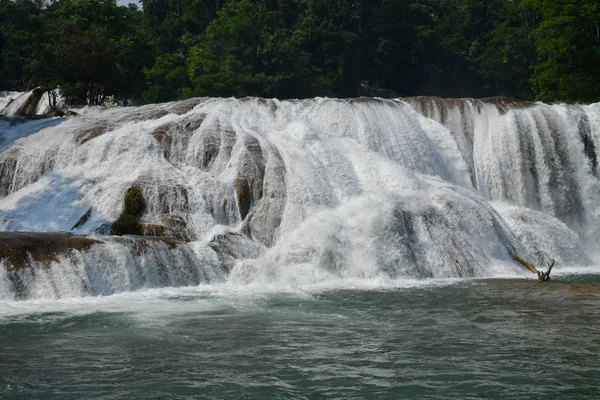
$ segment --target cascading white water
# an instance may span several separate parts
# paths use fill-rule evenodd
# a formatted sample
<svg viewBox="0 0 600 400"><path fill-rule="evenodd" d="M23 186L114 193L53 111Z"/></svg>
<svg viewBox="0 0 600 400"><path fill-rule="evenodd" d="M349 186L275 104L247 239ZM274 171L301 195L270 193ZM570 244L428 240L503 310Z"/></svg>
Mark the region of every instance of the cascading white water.
<svg viewBox="0 0 600 400"><path fill-rule="evenodd" d="M511 102L500 99L476 100L446 100L435 98L414 98L408 100L418 111L448 127L458 142L466 159L474 186L486 199L494 201L507 201L554 216L586 236L590 236L588 229L595 229L599 222L597 205L600 199L597 152L600 129L598 122L599 104L584 106L553 105ZM591 234L597 242L598 234Z"/></svg>
<svg viewBox="0 0 600 400"><path fill-rule="evenodd" d="M140 188L148 204L141 223L173 229L194 242L188 244L202 265L208 258L228 272L230 282L302 284L335 279L409 279L519 275L521 268L510 261L515 253L539 263L542 257L556 258L558 263L585 265L598 242L599 195L596 150L600 133L600 105L576 106L533 104L499 104L470 100L408 99L401 101L367 99L349 100L319 99L299 101L248 99L202 99L132 108L86 109L78 117L26 122L17 126L1 128L0 183L0 229L6 231L70 231L90 208L90 218L72 232L83 235L101 232L121 213L124 193L133 185ZM91 293L111 293L143 287L111 279L110 291L95 290ZM107 256L101 271L119 271L118 263ZM89 275L99 259L82 255ZM198 284L194 279L164 282L168 285ZM175 256L162 264L178 268ZM63 271L80 268L61 261ZM247 196L250 205L247 217L242 205Z"/></svg>
<svg viewBox="0 0 600 400"><path fill-rule="evenodd" d="M49 99L48 92L41 93L37 92L40 89L35 89L28 92L14 92L0 91L0 116L10 116L33 115L41 116L47 114L52 111ZM57 108L62 108L64 105L64 100L62 97L58 96L56 103ZM27 110L24 108L30 108Z"/></svg>
<svg viewBox="0 0 600 400"><path fill-rule="evenodd" d="M14 101L14 99L22 95L24 93L12 91L0 91L0 115L5 115L4 111L10 103Z"/></svg>
<svg viewBox="0 0 600 400"><path fill-rule="evenodd" d="M64 252L48 263L31 257L28 264L15 269L5 260L0 262L0 299L35 298L52 299L66 297L78 297L88 295L106 295L143 288L196 285L201 283L218 282L225 278L225 272L220 266L214 252L194 253L186 244L165 242L160 240L131 238L95 237L96 243L85 250Z"/></svg>

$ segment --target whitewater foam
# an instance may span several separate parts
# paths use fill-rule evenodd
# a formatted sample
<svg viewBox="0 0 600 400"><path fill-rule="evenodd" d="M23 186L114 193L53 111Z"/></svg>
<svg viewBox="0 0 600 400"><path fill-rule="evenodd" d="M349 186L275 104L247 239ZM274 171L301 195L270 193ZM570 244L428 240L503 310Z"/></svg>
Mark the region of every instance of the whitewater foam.
<svg viewBox="0 0 600 400"><path fill-rule="evenodd" d="M229 282L241 285L307 286L328 282L376 282L509 276L521 276L522 270L510 258L516 253L542 266L544 258L555 258L565 265L588 265L600 238L599 174L593 163L600 136L600 105L576 106L535 104L507 105L469 100L439 100L415 101L314 99L301 101L250 99L195 99L182 102L127 108L85 108L78 117L37 121L2 128L3 148L0 153L0 229L7 231L69 231L91 207L90 219L72 232L83 235L96 233L120 215L124 193L132 186L140 187L148 206L141 223L163 225L175 220L193 242L187 247L205 270L229 270ZM99 285L92 293L108 294L144 288L147 283L129 282L118 259L102 264L102 253L90 258L84 251L78 267L62 261L36 277L42 282L60 281L58 297L84 295L73 276L95 277L113 273L108 286ZM162 264L168 273L176 273L180 261L166 252ZM250 211L247 216L241 214L240 196L248 196ZM186 286L195 282L177 278L159 284ZM30 296L43 298L47 286L41 284ZM103 274L91 272L100 264Z"/></svg>

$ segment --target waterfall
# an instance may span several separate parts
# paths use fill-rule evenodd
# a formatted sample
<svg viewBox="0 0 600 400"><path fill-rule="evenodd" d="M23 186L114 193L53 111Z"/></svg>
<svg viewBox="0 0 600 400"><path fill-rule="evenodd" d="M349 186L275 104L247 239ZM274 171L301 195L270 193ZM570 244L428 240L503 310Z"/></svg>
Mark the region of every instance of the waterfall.
<svg viewBox="0 0 600 400"><path fill-rule="evenodd" d="M88 295L106 295L143 288L195 285L202 283L223 281L225 275L224 271L219 265L214 253L196 254L187 244L174 241L146 238L124 237L91 237L85 240L91 243L75 243L73 238L68 235L52 233L32 234L19 233L14 235L0 234L4 244L0 244L0 254L4 247L8 247L6 241L25 240L36 246L30 249L26 262L19 264L11 264L10 258L0 261L0 299L45 298L78 297ZM55 251L64 246L68 251Z"/></svg>
<svg viewBox="0 0 600 400"><path fill-rule="evenodd" d="M416 279L509 276L523 273L510 259L516 253L538 264L549 257L569 266L590 264L599 240L599 188L596 150L600 133L600 103L586 106L551 105L500 100L412 98L394 100L372 99L318 99L282 101L256 98L234 99L200 98L165 104L125 108L85 108L77 117L27 121L12 126L0 124L0 232L67 232L101 239L103 243L84 250L69 250L69 256L40 266L32 259L25 269L38 271L26 290L18 290L25 299L51 295L38 287L52 288L52 297L115 293L147 287L192 285L225 279L231 282L301 284L334 279ZM102 236L122 212L124 195L131 186L139 188L147 204L140 222L147 233L186 241L178 251L162 247L153 261L144 264L145 271L175 271L181 268L204 272L165 279L131 278L137 259L118 255L132 251L117 238ZM0 292L14 293L14 267L0 269Z"/></svg>
<svg viewBox="0 0 600 400"><path fill-rule="evenodd" d="M10 92L0 91L0 116L41 116L46 115L52 111L49 99L48 92L44 92L39 87L28 92ZM57 106L60 108L64 106L64 99L59 96L57 100Z"/></svg>
<svg viewBox="0 0 600 400"><path fill-rule="evenodd" d="M542 211L559 219L577 231L598 240L598 235L587 230L594 230L600 221L597 214L599 198L597 149L600 130L598 122L599 104L583 106L552 105L495 99L455 99L423 98L406 99L418 112L441 123L451 131L467 161L472 182L477 191L489 201L507 201L529 209Z"/></svg>

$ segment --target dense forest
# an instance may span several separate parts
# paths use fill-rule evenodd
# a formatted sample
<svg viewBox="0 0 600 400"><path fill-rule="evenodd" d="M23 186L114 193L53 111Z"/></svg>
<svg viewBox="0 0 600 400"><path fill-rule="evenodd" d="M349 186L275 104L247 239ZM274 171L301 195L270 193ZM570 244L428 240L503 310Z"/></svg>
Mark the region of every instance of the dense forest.
<svg viewBox="0 0 600 400"><path fill-rule="evenodd" d="M141 0L142 6L118 6L115 0L0 0L0 90L23 90L35 87L60 88L64 97L74 104L102 104L108 100L121 103L150 103L199 96L256 96L286 98L301 98L317 96L356 97L383 88L397 96L432 95L455 97L506 96L547 101L592 102L600 100L600 2L596 0L151 0Z"/></svg>

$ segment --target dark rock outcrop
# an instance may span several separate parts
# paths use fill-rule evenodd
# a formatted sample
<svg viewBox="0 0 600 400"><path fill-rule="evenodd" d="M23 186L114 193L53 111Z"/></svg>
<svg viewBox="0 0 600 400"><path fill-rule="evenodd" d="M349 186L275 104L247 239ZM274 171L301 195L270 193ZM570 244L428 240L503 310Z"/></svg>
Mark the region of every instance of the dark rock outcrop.
<svg viewBox="0 0 600 400"><path fill-rule="evenodd" d="M57 261L58 257L72 250L83 251L100 242L94 239L72 235L67 233L55 232L0 232L0 260L11 266L15 269L21 268L31 260L47 265L53 261Z"/></svg>
<svg viewBox="0 0 600 400"><path fill-rule="evenodd" d="M248 214L250 210L252 203L253 196L247 181L243 179L239 179L234 184L238 205L241 220L244 220Z"/></svg>
<svg viewBox="0 0 600 400"><path fill-rule="evenodd" d="M88 220L91 215L92 211L92 207L90 207L86 212L86 213L82 215L82 216L71 229L72 230L79 228L85 224Z"/></svg>
<svg viewBox="0 0 600 400"><path fill-rule="evenodd" d="M8 150L3 156L0 160L0 198L4 197L12 192L14 181L14 177L17 165L18 160L18 156L15 151Z"/></svg>
<svg viewBox="0 0 600 400"><path fill-rule="evenodd" d="M373 97L389 99L399 97L397 92L391 89L381 88L374 86L369 85L368 81L361 81L357 89L359 96L364 97Z"/></svg>

